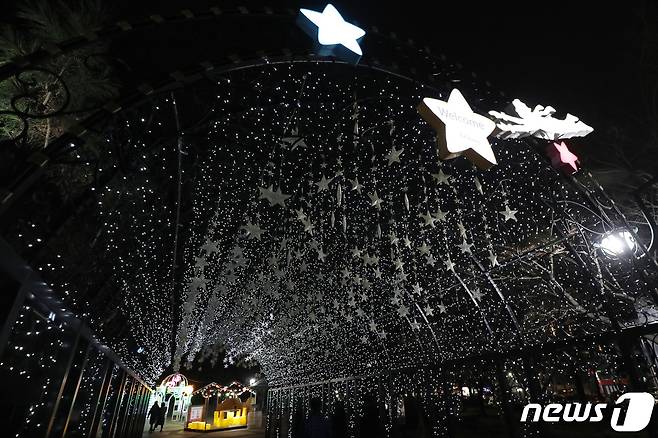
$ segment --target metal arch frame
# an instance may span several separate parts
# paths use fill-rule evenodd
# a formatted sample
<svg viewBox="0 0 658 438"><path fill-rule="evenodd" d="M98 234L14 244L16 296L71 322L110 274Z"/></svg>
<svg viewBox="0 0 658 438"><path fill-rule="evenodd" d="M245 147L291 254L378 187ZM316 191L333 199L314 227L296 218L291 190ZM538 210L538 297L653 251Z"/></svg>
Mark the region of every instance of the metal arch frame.
<svg viewBox="0 0 658 438"><path fill-rule="evenodd" d="M92 32L43 48L23 57L16 58L0 66L0 81L4 80L17 75L32 65L36 65L72 51L80 49L104 40L110 40L115 37L137 31L168 24L209 20L262 17L295 19L298 13L290 8L282 12L275 12L271 7L265 7L256 12L251 12L246 6L239 6L234 10L224 12L217 5L201 12L194 12L188 9L181 10L179 15L174 15L167 17L157 14L153 14L142 20L130 22L123 20L105 26ZM402 40L393 32L388 35L382 34L376 26L370 26L368 34L399 42L411 48L419 48L412 39ZM425 46L420 48L427 56L433 57L429 48ZM437 59L436 61L445 62Z"/></svg>
<svg viewBox="0 0 658 438"><path fill-rule="evenodd" d="M28 158L28 165L11 184L0 200L0 216L7 211L13 201L28 191L32 184L36 182L48 164L67 144L74 146L82 142L87 134L93 130L93 126L124 110L139 104L159 93L171 92L212 76L267 65L303 63L324 63L350 65L357 69L363 68L411 82L441 94L441 90L435 86L415 78L416 68L411 66L409 74L402 73L396 64L388 66L366 56L359 64L353 64L330 57L318 55L305 49L299 49L298 55L287 49L270 53L256 52L258 57L251 60L243 61L236 55L227 55L227 58L216 63L204 62L185 72L175 71L170 73L167 79L154 86L147 84L142 84L127 93L118 101L108 103L87 117L80 123L51 142L43 152L34 154ZM22 59L16 60L0 67L0 80L19 75L23 72L32 69L31 65L46 61L75 50L134 31L169 23L224 18L268 16L278 18L294 19L297 15L297 11L287 10L287 14L275 14L272 9L266 8L260 13L250 13L246 7L238 7L236 11L225 14L215 6L200 14L195 14L189 10L183 10L180 15L165 18L159 15L152 15L146 20L130 23L123 21L112 24L91 34L81 36L34 53ZM420 58L424 56L423 62L431 67L446 60L434 59L428 47L423 47L419 52L409 51L404 53ZM400 42L407 47L417 49L412 40L400 41L395 34L384 35L374 26L369 29L372 35ZM514 313L503 299L507 311L511 316L516 332L521 335ZM19 114L23 122L26 131L28 114ZM44 117L52 117L67 108L65 104L61 109ZM437 79L430 73L427 78L433 83ZM439 355L440 347L433 334ZM402 45L393 45L393 48L400 50ZM485 317L485 324L489 327Z"/></svg>
<svg viewBox="0 0 658 438"><path fill-rule="evenodd" d="M43 153L39 153L37 159L28 164L29 168L20 174L19 179L10 186L10 192L0 203L0 216L7 211L12 201L28 191L32 184L36 182L48 164L56 155L68 145L81 143L88 134L94 131L94 126L123 111L138 105L159 94L169 93L196 83L204 79L211 80L218 75L270 65L280 64L285 65L301 63L320 64L337 64L370 71L375 71L413 83L434 91L440 94L441 91L433 85L425 84L410 76L378 63L363 62L355 65L331 57L319 56L312 53L305 53L297 55L282 55L275 53L271 56L261 54L259 58L248 61L234 62L230 64L218 64L205 63L194 68L185 73L177 72L170 73L168 79L153 87L149 85L142 85L125 96L120 101L109 104L91 114L70 131L65 133L50 143L49 147ZM436 344L437 352L441 352L438 344Z"/></svg>
<svg viewBox="0 0 658 438"><path fill-rule="evenodd" d="M11 183L0 191L0 216L6 212L14 200L24 194L41 175L45 167L64 144L80 142L92 124L135 104L140 100L155 93L174 89L207 76L210 71L224 73L268 64L306 62L325 62L349 64L331 57L319 56L305 48L299 48L294 52L289 49L268 53L252 49L245 63L238 55L230 54L217 63L202 62L196 67L186 72L175 71L169 74L169 78L154 87L148 84L139 85L136 90L130 90L117 102L108 102L99 110L87 117L78 125L56 138L44 151L33 153ZM180 14L167 17L160 15L151 15L146 19L131 22L119 21L92 32L37 51L24 57L15 59L0 67L0 82L13 77L18 78L23 72L42 69L39 65L62 55L91 45L136 31L167 24L191 21L262 17L294 20L298 12L289 9L282 13L275 13L273 9L266 7L256 12L250 12L248 8L241 6L226 13L216 6L197 14L185 8ZM426 46L419 49L411 39L401 40L393 33L386 35L373 26L368 29L370 35L400 43L391 47L396 49L411 48L415 50L405 52L406 55L413 54L424 61L429 67L446 61L435 58ZM409 68L411 77L401 72L394 61L390 67L380 63L374 58L364 57L356 67L364 67L421 84L430 89L440 92L436 87L415 79L417 62ZM24 131L28 129L29 119L52 117L64 112L65 106L47 115L33 115L22 112L14 107L12 112L7 110L4 114L12 114L21 119ZM428 78L432 83L435 79L430 72ZM59 77L55 75L59 82L68 90Z"/></svg>

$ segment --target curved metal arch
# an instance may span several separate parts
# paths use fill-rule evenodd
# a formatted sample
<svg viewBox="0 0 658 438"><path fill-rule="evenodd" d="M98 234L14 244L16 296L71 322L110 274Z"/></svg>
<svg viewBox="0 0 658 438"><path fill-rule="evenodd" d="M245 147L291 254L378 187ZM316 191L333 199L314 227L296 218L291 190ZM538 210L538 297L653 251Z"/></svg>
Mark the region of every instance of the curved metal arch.
<svg viewBox="0 0 658 438"><path fill-rule="evenodd" d="M295 19L298 13L292 9L288 9L277 11L270 7L263 7L255 12L244 6L239 6L234 10L224 11L216 5L206 10L195 12L189 9L183 9L177 15L165 16L158 14L152 14L145 18L131 21L123 20L118 21L86 34L71 38L67 40L38 50L26 56L15 58L0 66L0 81L7 79L18 74L27 67L43 63L70 52L88 47L101 41L107 41L116 37L151 28L172 24L201 21L226 19L231 20L245 18ZM369 26L368 31L369 38L373 36L400 43L408 48L419 50L434 61L445 62L445 59L435 59L428 46L418 47L412 39L402 39L392 32L386 34L382 32L375 26ZM387 49L401 49L401 46L394 46L387 46Z"/></svg>
<svg viewBox="0 0 658 438"><path fill-rule="evenodd" d="M330 64L341 64L355 68L379 72L420 85L439 94L441 90L435 85L419 81L408 73L402 72L395 66L387 66L375 61L369 62L368 59L355 65L337 59L306 52L294 55L281 55L277 52L270 55L260 53L258 57L250 60L226 63L222 60L216 63L204 62L184 72L179 71L171 72L165 80L153 85L144 83L133 89L126 92L122 98L108 103L50 142L47 148L31 155L15 179L6 188L7 192L0 201L0 216L5 213L13 201L25 193L38 178L51 160L67 146L84 141L85 136L93 131L93 127L122 111L139 104L156 95L180 89L205 79L212 80L212 76L268 65L299 63Z"/></svg>
<svg viewBox="0 0 658 438"><path fill-rule="evenodd" d="M16 198L24 194L39 177L43 169L64 146L81 141L92 125L101 122L107 117L135 104L153 93L170 91L205 77L212 71L222 73L269 64L280 63L311 62L346 63L331 57L320 56L308 49L308 40L306 36L299 40L302 47L292 49L284 48L268 53L251 47L246 55L228 54L216 62L202 62L188 70L172 72L155 86L145 83L127 91L119 100L106 102L100 110L94 112L77 125L50 142L46 148L29 156L21 169L0 193L0 217L4 214ZM173 24L213 20L260 19L264 17L274 20L285 20L287 25L297 17L297 10L262 7L251 10L243 5L224 12L219 6L214 6L197 13L185 8L177 14L167 16L152 14L146 18L129 21L118 21L86 34L43 48L23 57L14 59L0 66L0 82L13 77L18 78L24 71L41 68L39 66L62 55L138 31ZM370 26L368 30L369 38L386 40L386 57L391 49L404 52L404 56L395 55L392 62L387 65L368 55L356 67L380 71L402 79L420 83L430 89L440 93L436 87L429 84L436 82L435 66L447 63L445 56L435 57L427 46L418 47L412 39L401 39L394 33L383 33L375 26ZM23 124L19 138L25 138L29 127L29 119L13 110L2 114L16 115ZM418 69L423 63L428 70L426 82L418 80ZM400 68L398 61L403 61L409 65L407 73ZM67 108L61 108L61 112L47 116L63 115ZM460 71L461 65L456 63L453 68ZM376 56L376 44L371 46Z"/></svg>

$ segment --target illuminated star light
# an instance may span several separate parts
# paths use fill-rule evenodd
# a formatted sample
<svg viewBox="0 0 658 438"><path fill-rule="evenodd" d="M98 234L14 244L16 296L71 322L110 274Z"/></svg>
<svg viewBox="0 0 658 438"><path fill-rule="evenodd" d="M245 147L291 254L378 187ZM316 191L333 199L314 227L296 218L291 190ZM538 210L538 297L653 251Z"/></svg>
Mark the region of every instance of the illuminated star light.
<svg viewBox="0 0 658 438"><path fill-rule="evenodd" d="M365 35L365 31L358 27L345 21L335 7L328 3L322 12L313 11L308 9L300 9L300 12L305 16L313 23L318 26L318 42L322 45L334 45L339 44L360 56L363 54L357 40L361 38Z"/></svg>
<svg viewBox="0 0 658 438"><path fill-rule="evenodd" d="M561 164L570 166L569 173L574 173L579 170L577 164L578 157L570 151L564 142L559 143L555 142L549 147L555 148L551 158L554 166L557 167Z"/></svg>
<svg viewBox="0 0 658 438"><path fill-rule="evenodd" d="M480 169L487 169L496 164L496 158L487 137L492 133L496 126L493 121L484 116L474 113L459 90L453 88L447 101L430 98L424 98L417 109L420 114L438 133L439 157L443 160L451 159L463 154Z"/></svg>

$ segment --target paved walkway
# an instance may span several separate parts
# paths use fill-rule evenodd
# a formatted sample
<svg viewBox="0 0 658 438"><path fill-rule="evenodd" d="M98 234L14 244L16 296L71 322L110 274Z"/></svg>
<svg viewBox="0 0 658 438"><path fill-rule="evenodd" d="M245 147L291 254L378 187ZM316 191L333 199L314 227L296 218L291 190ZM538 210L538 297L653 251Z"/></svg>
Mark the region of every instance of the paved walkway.
<svg viewBox="0 0 658 438"><path fill-rule="evenodd" d="M170 438L174 437L197 438L201 438L205 437L212 438L264 438L264 431L255 429L237 429L204 433L200 432L184 431L182 423L174 422L168 422L160 433L159 429L154 432L149 432L147 423L142 436L144 438Z"/></svg>

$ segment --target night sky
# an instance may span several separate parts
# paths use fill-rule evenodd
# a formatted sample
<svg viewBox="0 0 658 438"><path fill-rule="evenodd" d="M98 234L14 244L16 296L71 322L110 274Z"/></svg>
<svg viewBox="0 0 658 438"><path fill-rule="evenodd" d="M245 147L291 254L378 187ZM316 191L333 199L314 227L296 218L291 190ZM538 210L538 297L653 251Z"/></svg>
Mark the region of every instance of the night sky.
<svg viewBox="0 0 658 438"><path fill-rule="evenodd" d="M570 111L595 128L595 133L581 142L594 150L599 142L609 142L610 130L622 129L639 142L649 141L646 106L648 67L645 53L658 50L649 44L658 32L658 7L649 1L628 2L622 6L618 3L601 5L588 2L554 1L550 2L466 2L424 1L387 2L375 1L334 1L335 5L347 20L364 25L376 25L384 32L395 32L402 38L412 38L420 45L427 45L436 53L445 53L449 60L463 64L464 68L489 81L511 99L517 96L531 106L538 104L555 106L559 115ZM233 2L150 0L135 2L120 0L110 8L115 17L143 17L154 13L167 14L186 8L199 11L217 5L227 10L233 5L273 5L266 1ZM193 45L211 52L216 43L211 37L219 31L210 23L208 29L195 29L190 36L174 31L172 35L165 36L167 53L177 57L176 50L194 50ZM326 2L277 0L275 4L279 7L322 9ZM267 37L262 35L232 35L236 39L255 39ZM152 47L157 46L162 34L149 38Z"/></svg>

